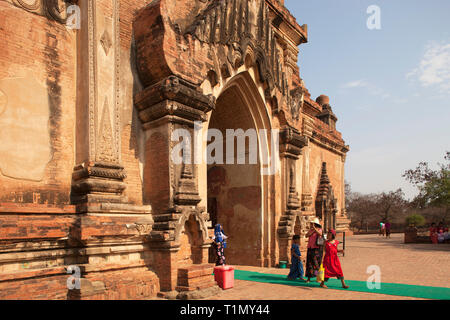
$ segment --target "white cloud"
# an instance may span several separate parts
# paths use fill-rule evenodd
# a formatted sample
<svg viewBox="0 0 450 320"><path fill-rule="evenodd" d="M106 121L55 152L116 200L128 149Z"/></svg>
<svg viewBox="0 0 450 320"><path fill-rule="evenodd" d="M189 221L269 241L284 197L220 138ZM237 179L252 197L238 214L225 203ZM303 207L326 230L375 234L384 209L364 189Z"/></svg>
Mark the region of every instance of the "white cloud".
<svg viewBox="0 0 450 320"><path fill-rule="evenodd" d="M423 87L431 87L433 86L437 88L442 92L450 92L450 43L442 43L431 42L427 46L423 57L418 67L414 69L406 75L406 79L411 79L419 81Z"/></svg>
<svg viewBox="0 0 450 320"><path fill-rule="evenodd" d="M408 102L408 99L406 98L395 98L397 99L393 99L393 102L397 104L404 104Z"/></svg>
<svg viewBox="0 0 450 320"><path fill-rule="evenodd" d="M382 89L363 79L352 81L351 81L344 84L340 86L342 90L343 89L348 89L363 88L367 90L367 91L370 95L379 96L383 99L387 99L391 97L391 95Z"/></svg>
<svg viewBox="0 0 450 320"><path fill-rule="evenodd" d="M352 81L344 84L340 87L345 89L349 88L366 87L368 86L368 83L364 80L355 80L357 81Z"/></svg>

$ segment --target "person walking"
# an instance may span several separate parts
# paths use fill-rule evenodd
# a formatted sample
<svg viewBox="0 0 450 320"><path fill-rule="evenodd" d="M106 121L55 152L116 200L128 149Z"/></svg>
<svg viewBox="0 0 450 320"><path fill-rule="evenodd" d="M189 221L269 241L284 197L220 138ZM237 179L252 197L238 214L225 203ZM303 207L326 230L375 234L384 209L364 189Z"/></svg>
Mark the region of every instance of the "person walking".
<svg viewBox="0 0 450 320"><path fill-rule="evenodd" d="M307 252L306 271L305 275L307 278L307 283L310 282L310 278L316 277L321 264L323 247L323 236L322 227L318 218L315 218L310 224L310 228L306 236L308 239Z"/></svg>
<svg viewBox="0 0 450 320"><path fill-rule="evenodd" d="M294 235L293 238L293 243L291 249L291 263L290 272L288 276L289 281L290 280L294 280L298 278L300 278L300 280L304 280L303 277L304 272L303 267L303 265L301 259L301 254L299 245L300 243L300 236L298 235Z"/></svg>
<svg viewBox="0 0 450 320"><path fill-rule="evenodd" d="M213 239L215 248L216 250L216 266L218 266L225 265L225 261L224 248L226 248L226 240L228 237L224 234L224 230L220 224L216 224L214 231Z"/></svg>
<svg viewBox="0 0 450 320"><path fill-rule="evenodd" d="M379 236L384 236L384 225L383 221L380 221L380 223Z"/></svg>
<svg viewBox="0 0 450 320"><path fill-rule="evenodd" d="M390 238L391 228L391 224L388 220L387 222L386 220L385 227L386 238Z"/></svg>
<svg viewBox="0 0 450 320"><path fill-rule="evenodd" d="M344 283L344 277L343 273L339 259L337 255L338 252L342 252L342 250L338 250L339 241L335 239L336 237L336 231L332 229L327 232L327 240L325 243L325 255L323 261L323 266L325 270L324 281L321 282L320 286L323 288L329 288L324 284L329 278L336 277L341 280L342 288L346 289L350 288Z"/></svg>

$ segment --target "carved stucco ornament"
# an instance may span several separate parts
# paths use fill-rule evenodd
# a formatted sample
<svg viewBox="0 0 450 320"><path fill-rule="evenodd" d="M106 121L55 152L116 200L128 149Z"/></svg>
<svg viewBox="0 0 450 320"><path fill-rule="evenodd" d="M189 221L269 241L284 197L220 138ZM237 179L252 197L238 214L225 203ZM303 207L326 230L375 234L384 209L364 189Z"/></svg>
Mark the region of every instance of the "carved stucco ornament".
<svg viewBox="0 0 450 320"><path fill-rule="evenodd" d="M299 120L300 118L300 113L303 107L305 93L303 88L302 87L298 87L292 90L291 90L289 107L291 115L293 120Z"/></svg>
<svg viewBox="0 0 450 320"><path fill-rule="evenodd" d="M109 52L109 51L112 46L112 41L110 36L107 30L105 30L102 35L100 39L100 42L104 51L106 55L107 57Z"/></svg>
<svg viewBox="0 0 450 320"><path fill-rule="evenodd" d="M113 133L111 122L110 112L107 98L105 96L105 101L104 103L98 138L97 153L98 151L97 158L99 161L110 162L114 162L115 156Z"/></svg>
<svg viewBox="0 0 450 320"><path fill-rule="evenodd" d="M50 19L56 21L60 23L65 23L67 16L67 8L75 2L71 0L6 0L18 7L30 12L45 16Z"/></svg>

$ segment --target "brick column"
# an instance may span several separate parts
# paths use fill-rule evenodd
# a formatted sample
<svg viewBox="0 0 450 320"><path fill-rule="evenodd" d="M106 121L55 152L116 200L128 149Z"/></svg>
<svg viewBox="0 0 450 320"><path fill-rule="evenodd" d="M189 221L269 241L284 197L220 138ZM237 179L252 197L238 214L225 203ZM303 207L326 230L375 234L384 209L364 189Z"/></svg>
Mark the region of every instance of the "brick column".
<svg viewBox="0 0 450 320"><path fill-rule="evenodd" d="M160 291L157 276L149 270L151 266L144 260L145 252L144 241L152 230L153 220L150 207L131 204L124 195L126 174L121 159L121 124L120 73L120 43L119 0L86 0L79 3L81 11L81 27L77 34L78 50L77 94L76 163L72 176L71 202L76 205L77 217L70 233L70 241L80 248L73 263L81 268L82 286L79 291L71 291L68 297L72 299L88 299L92 298L111 299L131 299L151 297L156 295L155 291ZM145 292L139 293L139 287L145 287Z"/></svg>
<svg viewBox="0 0 450 320"><path fill-rule="evenodd" d="M126 176L121 161L120 82L120 59L119 0L88 0L81 3L81 28L78 33L78 54L80 62L78 72L78 85L79 90L77 108L76 147L76 160L77 164L74 169L71 200L75 204L79 204L79 211L86 212L99 209L97 205L91 210L89 204L104 203L126 203L126 198L122 195L126 187L123 181Z"/></svg>
<svg viewBox="0 0 450 320"><path fill-rule="evenodd" d="M135 102L147 139L145 146L144 185L144 201L152 206L155 223L149 241L150 248L157 252L158 258L155 270L160 278L160 285L163 292L173 291L177 288L178 272L178 262L176 257L181 245L180 238L186 223L190 216L194 214L197 225L201 232L195 235L202 239L194 239L194 243L190 243L193 254L197 255L195 260L202 262L207 262L208 247L211 243L208 239L209 215L205 212L205 208L197 206L201 199L198 192L198 180L197 167L193 162L193 153L194 121L203 122L207 120L207 113L215 107L215 100L210 96L206 96L199 92L195 86L184 80L174 76L170 76L146 88L135 96ZM190 146L192 151L190 155L184 153L182 163L176 163L172 157L172 152L180 142L171 140L176 129L183 134L183 142Z"/></svg>
<svg viewBox="0 0 450 320"><path fill-rule="evenodd" d="M280 133L280 152L282 172L282 180L285 210L278 223L279 251L279 259L283 261L290 261L290 250L291 238L294 233L294 227L297 215L301 215L300 209L301 205L296 188L296 181L297 177L296 170L296 162L299 158L302 149L307 143L306 139L302 136L300 134L298 130L287 125Z"/></svg>

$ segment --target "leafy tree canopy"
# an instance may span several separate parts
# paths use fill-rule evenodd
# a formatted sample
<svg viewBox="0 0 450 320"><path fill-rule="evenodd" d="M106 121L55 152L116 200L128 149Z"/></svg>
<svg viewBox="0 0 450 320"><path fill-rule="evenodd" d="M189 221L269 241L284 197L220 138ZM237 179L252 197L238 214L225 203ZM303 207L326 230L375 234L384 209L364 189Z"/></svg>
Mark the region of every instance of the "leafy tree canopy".
<svg viewBox="0 0 450 320"><path fill-rule="evenodd" d="M443 164L438 163L439 169L435 170L430 169L427 162L420 162L416 168L405 171L402 176L408 181L417 187L420 193L414 198L413 203L416 207L422 208L433 207L442 207L448 209L450 206L450 152L447 151L444 160L447 162Z"/></svg>

